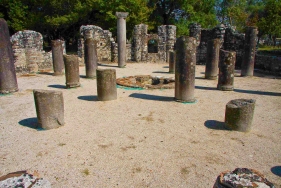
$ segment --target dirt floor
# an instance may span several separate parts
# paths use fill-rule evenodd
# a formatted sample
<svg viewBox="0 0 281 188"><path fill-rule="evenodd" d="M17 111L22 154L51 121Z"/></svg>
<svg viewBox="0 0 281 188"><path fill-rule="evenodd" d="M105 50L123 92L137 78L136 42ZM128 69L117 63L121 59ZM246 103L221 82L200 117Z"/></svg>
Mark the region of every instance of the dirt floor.
<svg viewBox="0 0 281 188"><path fill-rule="evenodd" d="M260 74L250 77L239 77L239 70L234 82L235 91L220 91L216 89L217 80L204 80L204 66L196 66L195 95L198 103L192 104L185 104L173 101L174 89L139 90L117 89L118 100L103 102L97 100L96 80L85 79L85 67L80 67L81 82L82 86L76 89L65 89L65 76L55 77L48 73L18 77L19 92L10 95L0 96L0 176L16 171L23 170L36 171L44 178L50 181L53 188L67 187L170 187L211 188L215 182L216 178L221 172L239 167L252 168L259 171L278 188L281 187L281 79ZM59 90L63 92L65 109L65 125L57 129L47 130L38 130L32 127L37 123L33 94L33 89ZM252 130L247 133L225 130L224 125L224 116L226 103L233 99L239 98L256 99L256 105ZM98 67L102 69L114 68L117 72L117 77L149 74L156 76L175 77L168 73L168 64L160 64L128 63L126 68L119 68L114 65L103 65Z"/></svg>

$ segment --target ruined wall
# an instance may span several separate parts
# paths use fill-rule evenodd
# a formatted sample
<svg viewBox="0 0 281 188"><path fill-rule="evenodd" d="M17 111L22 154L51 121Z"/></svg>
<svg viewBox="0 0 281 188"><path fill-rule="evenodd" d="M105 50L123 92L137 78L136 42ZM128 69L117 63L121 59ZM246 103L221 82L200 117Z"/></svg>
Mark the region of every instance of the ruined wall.
<svg viewBox="0 0 281 188"><path fill-rule="evenodd" d="M163 26L158 26L158 38L159 36L158 44L158 48L159 60L162 61L166 62L168 51L173 50L174 50L174 46L176 41L176 26L172 25L161 25Z"/></svg>
<svg viewBox="0 0 281 188"><path fill-rule="evenodd" d="M147 46L147 37L148 39L147 30L148 26L144 24L140 24L135 26L133 31L132 46L132 61L140 62L141 61L146 61L147 59L147 55L148 51Z"/></svg>
<svg viewBox="0 0 281 188"><path fill-rule="evenodd" d="M20 31L14 34L10 39L12 44L12 47L14 54L16 73L22 72L23 74L24 72L29 73L37 72L39 68L52 66L45 63L44 54L45 56L45 51L43 51L43 38L41 34L37 32L28 30L23 30L25 31Z"/></svg>
<svg viewBox="0 0 281 188"><path fill-rule="evenodd" d="M273 73L274 74L281 76L281 57L276 56L272 56L262 55L256 54L255 57L255 68L268 71Z"/></svg>
<svg viewBox="0 0 281 188"><path fill-rule="evenodd" d="M97 48L98 60L101 61L111 61L112 59L112 52L111 54L112 47L114 40L112 37L112 33L107 30L103 30L103 29L97 26L91 25L87 25L85 26L81 26L80 29L80 33L81 37L79 41L78 42L78 57L82 59L79 60L84 64L84 41L88 38L93 38L96 40L97 44Z"/></svg>

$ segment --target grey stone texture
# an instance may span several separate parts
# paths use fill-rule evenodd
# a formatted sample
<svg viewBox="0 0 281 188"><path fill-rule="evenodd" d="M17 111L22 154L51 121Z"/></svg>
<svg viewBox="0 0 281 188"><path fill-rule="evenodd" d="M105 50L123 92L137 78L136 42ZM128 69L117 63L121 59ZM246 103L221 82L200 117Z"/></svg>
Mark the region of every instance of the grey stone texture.
<svg viewBox="0 0 281 188"><path fill-rule="evenodd" d="M61 91L45 90L33 90L34 97L37 116L38 122L39 127L45 129L52 129L57 128L64 125L64 107L63 94Z"/></svg>
<svg viewBox="0 0 281 188"><path fill-rule="evenodd" d="M64 55L65 72L66 82L66 88L73 88L78 87L80 86L80 82L79 67L78 57L74 55Z"/></svg>
<svg viewBox="0 0 281 188"><path fill-rule="evenodd" d="M175 100L179 102L191 102L191 103L196 101L194 97L195 83L195 77L196 55L196 39L192 37L183 36L179 38L178 37L176 44L176 58L175 79Z"/></svg>
<svg viewBox="0 0 281 188"><path fill-rule="evenodd" d="M244 56L241 68L241 76L253 76L254 70L255 57L257 40L257 36L258 32L257 27L247 27L246 30L245 40L244 51Z"/></svg>
<svg viewBox="0 0 281 188"><path fill-rule="evenodd" d="M98 66L97 48L97 41L94 40L96 39L91 38L87 38L85 42L85 56L86 74L86 78L96 78L96 70Z"/></svg>
<svg viewBox="0 0 281 188"><path fill-rule="evenodd" d="M80 35L81 37L78 42L78 53L79 61L81 65L84 65L84 43L86 39L91 38L95 39L97 43L97 53L98 61L112 61L112 55L111 50L112 52L112 46L114 42L114 40L112 37L112 33L107 30L103 30L103 29L97 26L93 25L84 25L80 27Z"/></svg>
<svg viewBox="0 0 281 188"><path fill-rule="evenodd" d="M116 78L116 70L114 69L97 69L97 88L98 100L103 101L116 100L117 98Z"/></svg>
<svg viewBox="0 0 281 188"><path fill-rule="evenodd" d="M217 79L218 73L219 55L220 45L221 43L219 39L212 39L214 40L209 40L207 46L207 56L206 61L205 74L205 78L208 79L212 80Z"/></svg>
<svg viewBox="0 0 281 188"><path fill-rule="evenodd" d="M169 73L175 73L176 58L176 55L175 51L169 51Z"/></svg>
<svg viewBox="0 0 281 188"><path fill-rule="evenodd" d="M0 94L5 94L14 92L18 91L18 87L15 69L12 48L10 40L8 27L7 23L4 19L0 18Z"/></svg>
<svg viewBox="0 0 281 188"><path fill-rule="evenodd" d="M226 106L225 117L225 123L226 127L232 130L240 131L243 132L247 132L251 130L253 117L254 115L255 104L255 100L253 99L236 99L228 102Z"/></svg>
<svg viewBox="0 0 281 188"><path fill-rule="evenodd" d="M234 88L234 76L236 57L236 52L232 51L230 51L220 50L219 67L219 76L218 80L217 89L225 91L232 91Z"/></svg>
<svg viewBox="0 0 281 188"><path fill-rule="evenodd" d="M118 52L118 67L122 68L126 66L126 39L127 41L126 34L126 19L128 15L128 12L116 12L117 22L117 34Z"/></svg>
<svg viewBox="0 0 281 188"><path fill-rule="evenodd" d="M62 44L65 42L61 40L53 40L51 41L52 51L53 66L54 72L53 76L59 76L64 74L64 69L63 52L63 48Z"/></svg>

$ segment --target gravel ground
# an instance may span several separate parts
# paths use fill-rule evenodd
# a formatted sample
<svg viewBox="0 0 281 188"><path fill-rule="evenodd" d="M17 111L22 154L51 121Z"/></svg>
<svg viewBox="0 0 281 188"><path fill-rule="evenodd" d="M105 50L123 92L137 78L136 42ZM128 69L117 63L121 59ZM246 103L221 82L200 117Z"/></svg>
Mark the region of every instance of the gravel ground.
<svg viewBox="0 0 281 188"><path fill-rule="evenodd" d="M35 171L51 183L53 188L62 187L182 187L211 188L214 184L218 175L222 172L240 167L255 169L259 171L278 188L281 184L280 170L281 164L281 80L272 76L267 76L260 74L250 78L246 77L238 77L240 71L236 71L237 75L234 82L235 91L220 91L216 89L217 80L204 80L204 66L196 66L195 95L198 103L192 104L184 104L173 101L174 89L137 90L117 89L118 99L113 101L97 101L96 80L85 79L85 67L80 67L81 87L76 89L65 89L65 76L55 77L48 73L18 77L19 92L0 97L0 176L13 172L22 170ZM37 122L33 94L33 89L59 90L63 92L65 109L65 125L57 129L47 130L38 130L31 127ZM224 125L225 105L231 100L240 98L255 99L256 103L252 130L247 133L225 130ZM119 68L111 64L100 66L100 68L114 68L117 72L117 78L125 76L146 75L174 77L173 73L168 75L168 64L129 63L126 68Z"/></svg>

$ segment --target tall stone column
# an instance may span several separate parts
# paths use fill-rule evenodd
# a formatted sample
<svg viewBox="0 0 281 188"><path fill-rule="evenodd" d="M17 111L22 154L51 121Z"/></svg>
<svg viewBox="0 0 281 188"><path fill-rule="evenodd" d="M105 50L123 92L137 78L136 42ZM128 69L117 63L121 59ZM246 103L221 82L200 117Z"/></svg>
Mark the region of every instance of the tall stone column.
<svg viewBox="0 0 281 188"><path fill-rule="evenodd" d="M217 79L218 73L219 54L220 46L220 39L215 39L213 40L209 40L207 44L207 56L206 60L205 77L207 79L213 80Z"/></svg>
<svg viewBox="0 0 281 188"><path fill-rule="evenodd" d="M175 64L176 60L175 55L176 55L175 51L169 51L169 73L175 73Z"/></svg>
<svg viewBox="0 0 281 188"><path fill-rule="evenodd" d="M86 74L86 78L96 78L96 71L98 64L97 47L97 41L94 40L96 39L91 38L87 38L84 45L85 51L85 56Z"/></svg>
<svg viewBox="0 0 281 188"><path fill-rule="evenodd" d="M218 82L217 89L225 91L232 91L234 88L234 76L236 57L236 52L232 51L230 51L220 50L219 67L219 77Z"/></svg>
<svg viewBox="0 0 281 188"><path fill-rule="evenodd" d="M175 81L175 100L179 102L194 102L196 101L194 97L195 81L195 76L196 54L196 39L192 37L189 37L183 36L178 39L177 38L176 47L176 60Z"/></svg>
<svg viewBox="0 0 281 188"><path fill-rule="evenodd" d="M116 12L116 15L118 19L117 22L117 33L118 51L118 67L123 68L126 66L126 20L125 20L128 15L128 12Z"/></svg>
<svg viewBox="0 0 281 188"><path fill-rule="evenodd" d="M117 98L116 78L116 70L114 69L97 69L97 89L98 99L99 101L103 101L116 100Z"/></svg>
<svg viewBox="0 0 281 188"><path fill-rule="evenodd" d="M7 94L5 93L10 93L18 91L18 87L16 75L15 71L14 60L11 42L7 23L4 19L0 18L0 93Z"/></svg>
<svg viewBox="0 0 281 188"><path fill-rule="evenodd" d="M244 56L243 61L241 67L241 76L253 76L254 71L254 67L255 55L257 41L256 40L258 32L258 31L256 27L247 27L246 30L245 37Z"/></svg>
<svg viewBox="0 0 281 188"><path fill-rule="evenodd" d="M52 50L52 54L53 64L54 74L52 75L56 76L63 75L64 66L63 55L63 46L62 48L63 41L59 40L52 40L51 42Z"/></svg>

